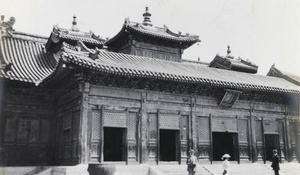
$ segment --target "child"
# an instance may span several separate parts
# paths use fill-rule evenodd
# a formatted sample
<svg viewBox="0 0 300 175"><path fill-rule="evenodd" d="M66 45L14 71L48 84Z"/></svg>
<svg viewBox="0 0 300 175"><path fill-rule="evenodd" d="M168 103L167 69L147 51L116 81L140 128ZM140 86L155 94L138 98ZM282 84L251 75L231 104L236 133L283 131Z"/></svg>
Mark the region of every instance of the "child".
<svg viewBox="0 0 300 175"><path fill-rule="evenodd" d="M223 170L223 175L230 175L229 168L230 170L230 162L228 161L231 156L228 154L224 154L221 159L223 160L222 164L223 166L224 172Z"/></svg>
<svg viewBox="0 0 300 175"><path fill-rule="evenodd" d="M198 157L194 156L195 151L192 149L189 151L190 155L187 160L186 164L188 165L187 170L189 173L189 175L195 175L196 171L195 167L196 169L197 158Z"/></svg>

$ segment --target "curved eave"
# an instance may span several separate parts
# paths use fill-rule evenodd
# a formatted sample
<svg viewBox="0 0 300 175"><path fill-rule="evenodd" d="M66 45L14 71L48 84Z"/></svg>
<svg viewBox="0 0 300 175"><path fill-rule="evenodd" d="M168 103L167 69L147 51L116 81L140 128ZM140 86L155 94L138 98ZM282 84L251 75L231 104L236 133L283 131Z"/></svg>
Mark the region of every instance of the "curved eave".
<svg viewBox="0 0 300 175"><path fill-rule="evenodd" d="M108 46L112 46L116 42L125 35L128 35L126 31L131 31L129 32L134 33L146 36L164 40L169 41L181 43L183 43L188 47L184 47L186 48L189 47L197 42L202 42L200 41L198 36L186 37L187 36L182 37L178 37L174 36L175 37L169 36L165 36L167 35L151 32L146 32L146 29L144 32L135 28L130 25L125 25L125 23L119 33L112 38L105 42L104 45Z"/></svg>
<svg viewBox="0 0 300 175"><path fill-rule="evenodd" d="M114 43L118 41L118 39L127 34L125 34L126 29L125 31L126 28L124 24L122 28L120 31L119 31L117 35L116 35L112 38L104 42L105 47L106 46L110 46L115 44Z"/></svg>
<svg viewBox="0 0 300 175"><path fill-rule="evenodd" d="M56 61L52 54L44 53L44 43L40 43L40 38L36 39L35 36L25 35L24 37L20 37L14 38L15 37L4 36L0 38L0 54L1 64L5 64L5 67L0 70L0 77L3 77L12 80L31 83L36 83L51 73L56 64Z"/></svg>
<svg viewBox="0 0 300 175"><path fill-rule="evenodd" d="M56 66L52 73L50 74L39 82L38 83L37 85L46 86L52 86L54 85L61 80L67 76L70 72L70 70L69 69L64 67L65 61L62 61L64 60L60 58L59 61Z"/></svg>
<svg viewBox="0 0 300 175"><path fill-rule="evenodd" d="M265 91L283 93L295 93L299 94L300 92L299 90L291 89L287 89L275 87L258 85L249 84L224 81L210 79L192 76L188 76L168 73L162 72L155 72L135 69L123 67L119 67L110 65L102 65L97 63L97 62L84 57L78 56L76 55L64 54L64 58L69 62L84 68L90 69L102 73L124 76L140 78L147 78L151 79L171 81L175 82L188 83L199 84L207 86L219 87L224 88L229 88L246 90Z"/></svg>

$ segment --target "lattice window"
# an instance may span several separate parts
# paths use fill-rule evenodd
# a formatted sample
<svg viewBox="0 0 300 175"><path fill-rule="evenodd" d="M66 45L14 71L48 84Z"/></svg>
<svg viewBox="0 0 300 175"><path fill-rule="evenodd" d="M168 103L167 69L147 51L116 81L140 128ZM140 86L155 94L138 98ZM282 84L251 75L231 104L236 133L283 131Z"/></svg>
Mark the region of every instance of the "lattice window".
<svg viewBox="0 0 300 175"><path fill-rule="evenodd" d="M278 129L280 142L284 142L283 137L284 136L283 131L283 124L284 123L280 122L278 124Z"/></svg>
<svg viewBox="0 0 300 175"><path fill-rule="evenodd" d="M289 135L290 133L292 143L295 144L296 143L296 139L295 134L296 136L295 128L295 124L294 123L290 123L290 131Z"/></svg>
<svg viewBox="0 0 300 175"><path fill-rule="evenodd" d="M104 126L121 127L125 127L127 126L126 121L126 113L122 112L105 112L104 115Z"/></svg>
<svg viewBox="0 0 300 175"><path fill-rule="evenodd" d="M50 120L48 119L42 119L41 122L41 127L42 125L41 131L42 129L41 141L44 142L49 142L50 140Z"/></svg>
<svg viewBox="0 0 300 175"><path fill-rule="evenodd" d="M101 120L100 115L100 111L93 111L92 114L92 138L100 138L101 133L100 124L101 121L100 118Z"/></svg>
<svg viewBox="0 0 300 175"><path fill-rule="evenodd" d="M64 116L63 119L63 128L66 129L70 128L71 126L71 120L72 112L71 111L67 111Z"/></svg>
<svg viewBox="0 0 300 175"><path fill-rule="evenodd" d="M71 156L71 144L70 133L70 129L66 129L68 130L64 130L64 158L67 158Z"/></svg>
<svg viewBox="0 0 300 175"><path fill-rule="evenodd" d="M5 133L4 142L14 142L15 140L16 122L16 118L9 118L6 120L5 129Z"/></svg>
<svg viewBox="0 0 300 175"><path fill-rule="evenodd" d="M277 122L273 121L264 121L264 132L267 133L278 133L277 126Z"/></svg>
<svg viewBox="0 0 300 175"><path fill-rule="evenodd" d="M28 128L29 134L29 141L30 143L34 143L38 142L39 136L39 120L35 120L37 119L34 120L30 120L30 128Z"/></svg>
<svg viewBox="0 0 300 175"><path fill-rule="evenodd" d="M187 136L188 124L187 126L188 121L186 120L188 120L188 116L181 116L180 119L180 124L181 136L181 140L187 140Z"/></svg>
<svg viewBox="0 0 300 175"><path fill-rule="evenodd" d="M27 130L28 132L27 124L27 120L25 119L19 119L18 127L17 140L21 142L26 142L27 140L27 132L28 134Z"/></svg>
<svg viewBox="0 0 300 175"><path fill-rule="evenodd" d="M255 132L256 130L256 137L257 141L262 141L262 128L261 121L256 121Z"/></svg>
<svg viewBox="0 0 300 175"><path fill-rule="evenodd" d="M199 141L209 141L209 134L210 136L209 129L209 118L205 117L198 117L198 137Z"/></svg>
<svg viewBox="0 0 300 175"><path fill-rule="evenodd" d="M159 119L160 128L167 129L179 129L179 116L177 115L161 115L160 114Z"/></svg>
<svg viewBox="0 0 300 175"><path fill-rule="evenodd" d="M77 111L73 113L73 121L72 119L73 123L73 139L78 138L79 134L79 121L80 123L79 119L80 115L79 111Z"/></svg>
<svg viewBox="0 0 300 175"><path fill-rule="evenodd" d="M136 131L136 113L129 113L128 120L128 139L135 139Z"/></svg>
<svg viewBox="0 0 300 175"><path fill-rule="evenodd" d="M157 115L155 114L149 114L149 138L151 139L155 139L156 141L157 137Z"/></svg>
<svg viewBox="0 0 300 175"><path fill-rule="evenodd" d="M248 131L248 125L247 120L238 120L238 127L239 133L238 131L239 141L242 142L247 142L248 134L247 129Z"/></svg>
<svg viewBox="0 0 300 175"><path fill-rule="evenodd" d="M228 118L212 118L212 131L223 132L227 132L225 131L232 132L236 132L237 130L237 121L236 119Z"/></svg>

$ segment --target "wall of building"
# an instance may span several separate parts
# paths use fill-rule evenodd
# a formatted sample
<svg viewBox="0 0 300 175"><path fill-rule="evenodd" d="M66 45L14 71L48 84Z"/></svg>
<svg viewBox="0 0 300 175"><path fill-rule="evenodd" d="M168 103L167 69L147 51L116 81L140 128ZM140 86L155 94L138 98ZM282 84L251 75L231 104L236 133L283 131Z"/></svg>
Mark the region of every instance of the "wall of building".
<svg viewBox="0 0 300 175"><path fill-rule="evenodd" d="M161 130L174 130L179 132L180 138L177 143L180 145L178 159L179 163L185 161L189 148L194 148L200 159L204 161L212 161L213 150L212 145L212 133L219 132L235 133L236 137L237 161L265 161L266 153L265 135L274 135L279 139L278 147L280 147L282 158L288 159L286 155L291 149L292 141L288 139L286 113L286 106L282 104L268 103L243 100L239 100L230 108L221 107L219 104L221 99L212 94L200 95L192 95L129 89L90 85L88 96L88 101L90 110L89 115L90 141L88 144L90 148L89 161L95 163L104 161L103 156L103 144L104 140L103 127L127 128L127 142L125 146L128 151L128 158L123 162L130 163L144 162L153 163L157 163L161 161L160 145L159 134Z"/></svg>
<svg viewBox="0 0 300 175"><path fill-rule="evenodd" d="M2 145L0 157L2 164L7 165L19 165L17 166L26 165L52 165L55 154L54 150L55 136L55 111L52 105L52 99L48 92L31 86L27 87L24 83L22 88L18 85L17 87L11 86L7 86L2 98L5 98L2 108L1 119L1 141Z"/></svg>
<svg viewBox="0 0 300 175"><path fill-rule="evenodd" d="M59 97L56 103L57 115L57 122L56 149L56 155L55 160L57 164L62 165L69 165L76 164L80 163L80 157L81 153L80 146L80 140L79 135L81 127L80 126L80 121L82 100L82 94L77 86L76 88L70 90L59 95Z"/></svg>

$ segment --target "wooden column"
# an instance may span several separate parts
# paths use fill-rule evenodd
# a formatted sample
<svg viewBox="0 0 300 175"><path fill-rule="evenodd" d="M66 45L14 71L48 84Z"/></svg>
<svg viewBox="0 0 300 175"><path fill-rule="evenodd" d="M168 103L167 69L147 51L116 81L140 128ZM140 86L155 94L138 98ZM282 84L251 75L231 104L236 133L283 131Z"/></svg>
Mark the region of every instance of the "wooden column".
<svg viewBox="0 0 300 175"><path fill-rule="evenodd" d="M210 162L212 165L213 161L213 150L212 135L212 116L213 115L209 114L209 140L210 144L209 142L210 147L209 152Z"/></svg>
<svg viewBox="0 0 300 175"><path fill-rule="evenodd" d="M148 122L147 111L147 95L146 93L142 93L141 98L141 108L139 117L140 123L140 133L139 137L140 147L140 163L144 163L148 161L148 155L147 138L147 126Z"/></svg>
<svg viewBox="0 0 300 175"><path fill-rule="evenodd" d="M197 128L196 120L197 122L196 109L196 98L191 97L191 115L190 117L191 138L190 148L193 148L196 153L198 153L197 142L197 130L196 126Z"/></svg>
<svg viewBox="0 0 300 175"><path fill-rule="evenodd" d="M257 145L256 136L256 131L255 129L256 125L255 116L253 114L254 109L252 108L254 108L252 104L250 102L250 110L249 108L250 116L250 134L249 132L251 141L250 144L251 144L250 147L251 158L252 162L258 161L257 160L257 154L256 143Z"/></svg>
<svg viewBox="0 0 300 175"><path fill-rule="evenodd" d="M88 102L89 96L90 84L86 82L84 82L80 84L80 89L82 93L82 97L81 102L82 100L80 119L79 137L80 151L80 162L81 164L85 164L88 163L89 156L88 149L88 112L89 114L88 106L89 108Z"/></svg>
<svg viewBox="0 0 300 175"><path fill-rule="evenodd" d="M263 147L263 159L265 165L266 162L266 147L265 134L264 119L263 117L261 121L262 129L262 133Z"/></svg>
<svg viewBox="0 0 300 175"><path fill-rule="evenodd" d="M292 160L291 149L292 149L292 145L290 137L290 127L288 114L286 112L285 121L285 128L286 144L286 160L290 161Z"/></svg>

